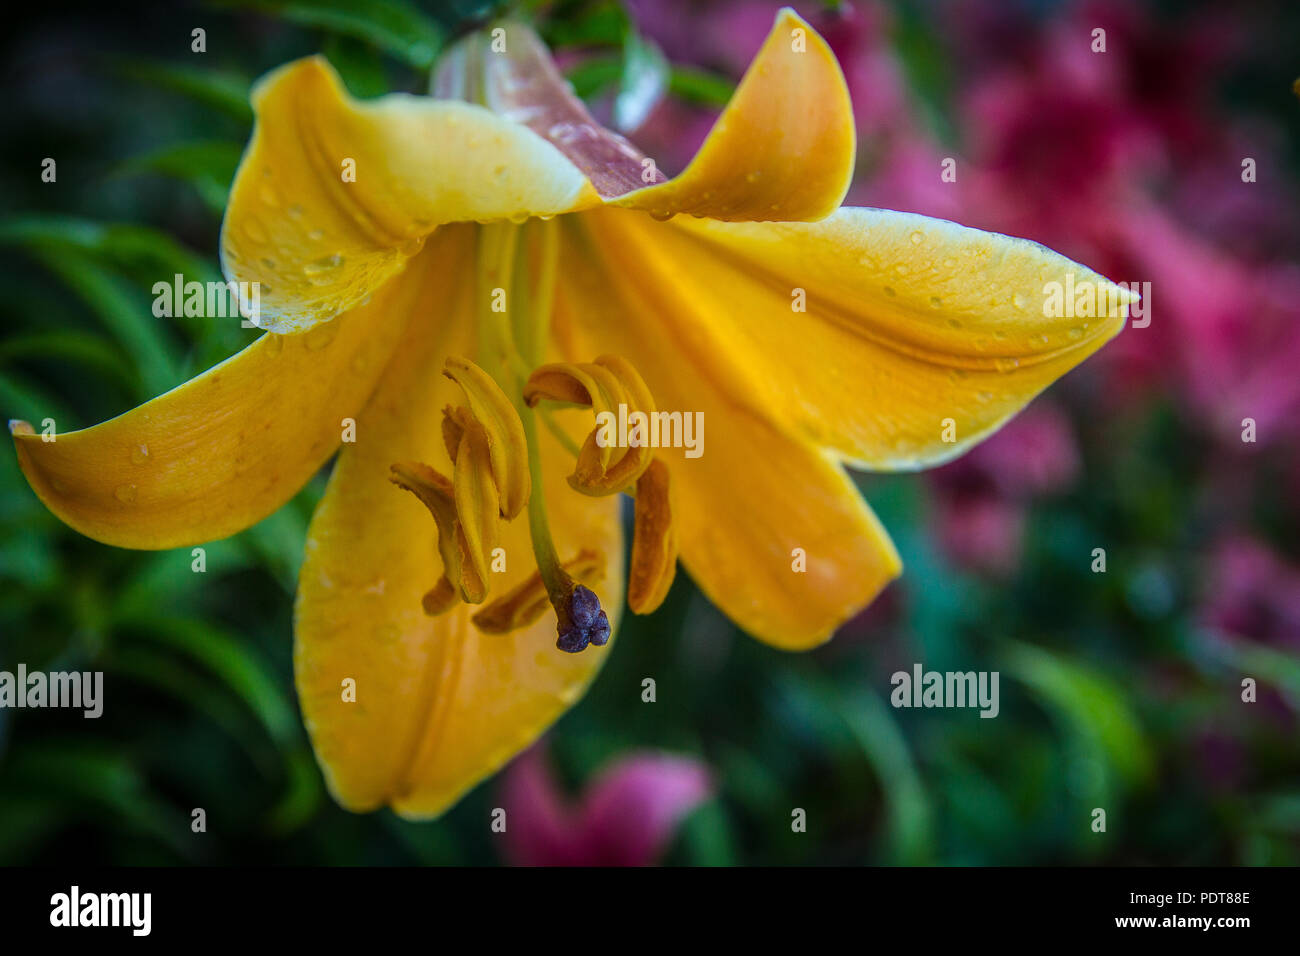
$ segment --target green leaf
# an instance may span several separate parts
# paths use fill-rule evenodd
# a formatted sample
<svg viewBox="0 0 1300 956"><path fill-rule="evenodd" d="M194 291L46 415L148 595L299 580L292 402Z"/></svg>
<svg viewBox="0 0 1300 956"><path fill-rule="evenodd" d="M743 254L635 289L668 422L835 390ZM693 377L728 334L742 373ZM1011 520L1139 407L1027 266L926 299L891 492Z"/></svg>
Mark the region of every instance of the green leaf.
<svg viewBox="0 0 1300 956"><path fill-rule="evenodd" d="M933 815L929 797L913 761L905 739L891 711L877 694L861 688L840 698L839 705L843 718L869 760L884 794L889 816L888 832L894 861L903 865L924 865L933 858Z"/></svg>
<svg viewBox="0 0 1300 956"><path fill-rule="evenodd" d="M668 82L668 89L671 94L685 101L708 106L725 106L730 100L735 90L735 84L726 77L704 70L688 66L676 65L671 67Z"/></svg>
<svg viewBox="0 0 1300 956"><path fill-rule="evenodd" d="M404 0L372 0L362 5L348 0L227 0L220 5L250 9L302 26L318 28L371 43L417 69L426 70L431 68L444 40L442 29L415 5Z"/></svg>
<svg viewBox="0 0 1300 956"><path fill-rule="evenodd" d="M65 282L99 318L134 361L144 389L151 394L162 394L182 379L180 359L165 330L154 318L147 302L142 296L132 294L132 290L119 276L100 266L88 255L68 249L57 250L33 250L36 258Z"/></svg>
<svg viewBox="0 0 1300 956"><path fill-rule="evenodd" d="M128 628L162 647L169 649L198 664L216 677L256 715L273 741L282 746L291 747L299 741L296 715L281 684L250 647L218 628L198 620L146 614L117 618L117 626Z"/></svg>
<svg viewBox="0 0 1300 956"><path fill-rule="evenodd" d="M625 132L635 130L643 124L660 100L668 87L669 64L657 45L630 30L624 38L622 71L618 90L613 109L613 117L616 127Z"/></svg>
<svg viewBox="0 0 1300 956"><path fill-rule="evenodd" d="M569 69L565 75L577 96L584 99L589 99L617 83L622 75L623 66L621 57L617 55L598 55L586 58Z"/></svg>
<svg viewBox="0 0 1300 956"><path fill-rule="evenodd" d="M1116 771L1090 783L1083 781L1099 798L1108 792L1111 779L1135 786L1150 777L1152 760L1142 729L1120 690L1108 678L1081 664L1042 648L1010 641L1004 649L1006 670L1030 690L1081 746L1082 751L1096 759L1104 769Z"/></svg>
<svg viewBox="0 0 1300 956"><path fill-rule="evenodd" d="M247 76L167 63L133 60L116 61L115 68L119 74L145 85L169 90L194 101L213 108L247 126L252 126L253 112L248 98L252 82Z"/></svg>
<svg viewBox="0 0 1300 956"><path fill-rule="evenodd" d="M242 152L240 145L226 141L216 140L173 144L148 153L133 157L120 164L114 174L122 176L154 173L177 179L192 186L209 209L219 216L224 212L229 192Z"/></svg>

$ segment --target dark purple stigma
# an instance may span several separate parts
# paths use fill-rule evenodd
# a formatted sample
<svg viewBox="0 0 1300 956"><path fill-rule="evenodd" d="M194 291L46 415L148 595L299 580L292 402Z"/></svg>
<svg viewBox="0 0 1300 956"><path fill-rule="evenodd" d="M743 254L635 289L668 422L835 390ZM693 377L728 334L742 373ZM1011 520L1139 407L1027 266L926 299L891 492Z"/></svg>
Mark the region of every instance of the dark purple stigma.
<svg viewBox="0 0 1300 956"><path fill-rule="evenodd" d="M610 634L610 627L607 615L601 608L599 600L594 592L582 585L576 585L573 590L569 603L567 619L558 621L558 631L557 648L568 653L579 653L590 644L601 646L607 644Z"/></svg>

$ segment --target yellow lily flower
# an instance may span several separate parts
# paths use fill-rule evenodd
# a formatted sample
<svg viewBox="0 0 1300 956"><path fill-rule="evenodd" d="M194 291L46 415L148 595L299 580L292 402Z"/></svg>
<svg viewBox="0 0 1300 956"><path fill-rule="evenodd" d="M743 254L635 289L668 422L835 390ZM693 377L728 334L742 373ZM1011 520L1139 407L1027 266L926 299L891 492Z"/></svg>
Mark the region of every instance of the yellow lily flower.
<svg viewBox="0 0 1300 956"><path fill-rule="evenodd" d="M600 645L617 626L625 575L618 493L636 498L629 601L634 611L651 611L667 592L678 552L697 585L742 629L790 651L818 646L901 572L897 551L843 467L909 471L946 461L977 443L1123 327L1129 295L1092 272L1034 243L889 210L841 208L855 158L854 123L844 78L827 44L795 13L785 9L701 150L682 175L668 180L627 141L599 127L567 89L537 37L518 24L466 38L445 55L433 96L354 101L323 58L298 60L264 77L253 94L258 123L233 185L220 248L228 279L261 283L263 337L186 384L110 421L45 442L22 422L12 427L22 469L44 504L76 530L114 546L151 549L184 547L239 532L283 505L342 446L307 539L295 610L295 671L304 720L333 796L356 812L388 805L407 817L434 817L534 739L580 697L606 656ZM620 407L703 416L709 436L698 457L679 447L614 447L593 437L591 417ZM1095 319L1044 318L1044 285L1071 277L1109 291L1118 307ZM355 419L355 441L341 442L347 419Z"/></svg>

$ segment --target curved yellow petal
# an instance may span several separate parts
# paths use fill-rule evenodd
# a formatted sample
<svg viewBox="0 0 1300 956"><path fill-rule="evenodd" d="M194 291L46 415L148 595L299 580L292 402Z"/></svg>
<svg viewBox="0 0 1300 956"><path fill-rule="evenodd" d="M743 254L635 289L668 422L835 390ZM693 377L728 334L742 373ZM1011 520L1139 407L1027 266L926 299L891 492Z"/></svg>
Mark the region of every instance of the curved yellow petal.
<svg viewBox="0 0 1300 956"><path fill-rule="evenodd" d="M242 351L190 381L112 420L47 441L38 435L14 433L18 461L32 488L51 511L83 535L118 547L161 550L217 539L239 532L281 507L326 461L342 440L346 419L354 419L367 401L410 313L408 287L399 279L378 292L370 303L303 335L264 335Z"/></svg>
<svg viewBox="0 0 1300 956"><path fill-rule="evenodd" d="M805 649L827 640L839 624L865 606L900 572L901 564L892 543L841 467L829 455L788 434L739 399L744 383L724 356L705 345L692 329L690 312L678 312L671 281L642 267L627 234L654 222L628 211L605 209L566 221L554 332L569 352L617 351L638 367L660 410L702 415L705 426L699 457L687 457L685 448L660 447L655 455L669 470L673 492L673 520L684 565L700 587L721 610L748 632L783 649Z"/></svg>
<svg viewBox="0 0 1300 956"><path fill-rule="evenodd" d="M638 189L613 201L615 205L646 210L659 217L682 212L727 221L764 220L803 221L825 218L839 206L850 184L855 156L855 123L845 80L834 55L823 39L793 9L782 8L768 37L712 131L686 170L670 181Z"/></svg>
<svg viewBox="0 0 1300 956"><path fill-rule="evenodd" d="M680 338L695 351L724 350L743 379L735 399L858 467L881 470L916 469L949 460L989 435L1047 386L1089 356L1122 328L1132 293L1041 245L918 215L883 210L848 208L814 224L733 224L688 220L624 230L629 257L663 284L656 292L664 336ZM1055 310L1054 282L1085 306L1087 290L1111 303L1111 315L1043 314Z"/></svg>
<svg viewBox="0 0 1300 956"><path fill-rule="evenodd" d="M295 614L295 672L304 718L331 791L343 806L359 812L387 804L407 817L432 817L528 744L580 697L609 651L598 647L576 655L557 651L554 615L546 614L528 628L506 634L482 634L469 620L478 609L461 605L433 619L422 611L421 597L442 574L432 519L414 496L394 487L388 480L390 463L417 459L446 474L452 471L437 422L444 406L459 399L459 389L439 372L447 355L474 355L472 285L460 280L473 272L471 227L452 226L434 235L436 263L421 272L421 307L432 323L409 332L358 425L358 442L344 448L310 529ZM564 558L594 546L607 557L599 592L605 607L615 612L621 603L623 549L616 499L596 500L572 493L565 483L566 455L547 435L543 440L547 500L557 547ZM506 550L507 572L490 574L491 596L506 595L535 571L526 521L521 518L503 525L499 545ZM355 680L355 703L344 701L343 682Z"/></svg>
<svg viewBox="0 0 1300 956"><path fill-rule="evenodd" d="M252 95L258 123L236 176L222 230L222 263L228 279L260 283L261 326L277 332L306 329L356 305L402 268L431 230L444 223L554 214L599 200L582 173L541 137L478 106L398 93L362 103L351 98L328 63L319 56L285 65L260 81Z"/></svg>
<svg viewBox="0 0 1300 956"><path fill-rule="evenodd" d="M484 81L481 93L489 107L550 141L589 178L597 193L612 204L645 210L660 217L685 212L725 220L815 220L830 214L842 200L851 179L855 150L854 116L843 75L828 44L789 7L781 10L767 39L705 143L684 172L670 181L633 143L596 123L555 67L545 46L527 26L503 22L505 52L490 51L484 34L472 34L450 51L438 76L436 93L448 96L467 96L464 77L482 74Z"/></svg>

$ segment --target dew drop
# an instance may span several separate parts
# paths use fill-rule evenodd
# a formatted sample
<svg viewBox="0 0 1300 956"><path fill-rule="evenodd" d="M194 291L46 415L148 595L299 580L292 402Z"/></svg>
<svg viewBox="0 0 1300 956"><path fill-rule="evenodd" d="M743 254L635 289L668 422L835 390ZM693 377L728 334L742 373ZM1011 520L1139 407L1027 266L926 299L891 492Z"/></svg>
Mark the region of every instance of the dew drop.
<svg viewBox="0 0 1300 956"><path fill-rule="evenodd" d="M341 266L344 260L341 255L335 253L307 263L303 267L303 272L309 276L313 276L336 269Z"/></svg>
<svg viewBox="0 0 1300 956"><path fill-rule="evenodd" d="M246 223L244 227L244 234L255 243L265 243L268 239L267 233L260 223L255 219L250 218Z"/></svg>
<svg viewBox="0 0 1300 956"><path fill-rule="evenodd" d="M300 220L304 212L302 206L296 203L294 203L287 207L286 212L289 218L295 220Z"/></svg>
<svg viewBox="0 0 1300 956"><path fill-rule="evenodd" d="M308 350L317 351L328 347L338 335L339 324L335 321L328 321L306 333L304 337L304 345Z"/></svg>
<svg viewBox="0 0 1300 956"><path fill-rule="evenodd" d="M266 268L273 271L276 267L276 264L274 260L268 257L261 258L261 264Z"/></svg>
<svg viewBox="0 0 1300 956"><path fill-rule="evenodd" d="M266 339L265 350L270 355L277 355L282 352L284 343L284 336L279 334L269 333Z"/></svg>
<svg viewBox="0 0 1300 956"><path fill-rule="evenodd" d="M132 503L136 500L137 494L137 487L133 484L124 484L116 488L114 494L116 499L123 503Z"/></svg>
<svg viewBox="0 0 1300 956"><path fill-rule="evenodd" d="M958 329L962 328L962 323L959 319L952 317L947 320L947 324L950 328L954 329Z"/></svg>
<svg viewBox="0 0 1300 956"><path fill-rule="evenodd" d="M662 210L653 210L648 213L654 219L661 222L665 222L673 218L674 214L672 211Z"/></svg>
<svg viewBox="0 0 1300 956"><path fill-rule="evenodd" d="M1075 327L1068 330L1067 334L1070 339L1077 340L1083 336L1083 329L1079 327Z"/></svg>
<svg viewBox="0 0 1300 956"><path fill-rule="evenodd" d="M1019 293L1015 293L1012 298L1012 303L1015 308L1022 309L1025 307L1026 303L1025 297Z"/></svg>
<svg viewBox="0 0 1300 956"><path fill-rule="evenodd" d="M280 199L273 187L268 183L264 183L259 191L259 196L263 203L273 208L279 209L280 204Z"/></svg>
<svg viewBox="0 0 1300 956"><path fill-rule="evenodd" d="M924 234L919 231L913 231L909 237L913 245L920 245L924 240Z"/></svg>
<svg viewBox="0 0 1300 956"><path fill-rule="evenodd" d="M149 454L147 445L141 444L132 449L130 457L133 464L142 464L146 462Z"/></svg>
<svg viewBox="0 0 1300 956"><path fill-rule="evenodd" d="M976 394L977 400L981 403L986 403L990 401L993 396L991 392L985 391L981 391Z"/></svg>
<svg viewBox="0 0 1300 956"><path fill-rule="evenodd" d="M998 372L1003 373L1007 373L1014 370L1019 367L1019 359L1012 357L999 357L995 362L995 367Z"/></svg>
<svg viewBox="0 0 1300 956"><path fill-rule="evenodd" d="M312 241L320 241L324 236L324 231L318 228L313 228L308 234L308 238Z"/></svg>
<svg viewBox="0 0 1300 956"><path fill-rule="evenodd" d="M896 292L893 288L889 286L885 286L882 291L886 296L891 297L896 297Z"/></svg>
<svg viewBox="0 0 1300 956"><path fill-rule="evenodd" d="M929 300L930 307L937 309L942 307L942 301L940 297L936 296L931 296Z"/></svg>

